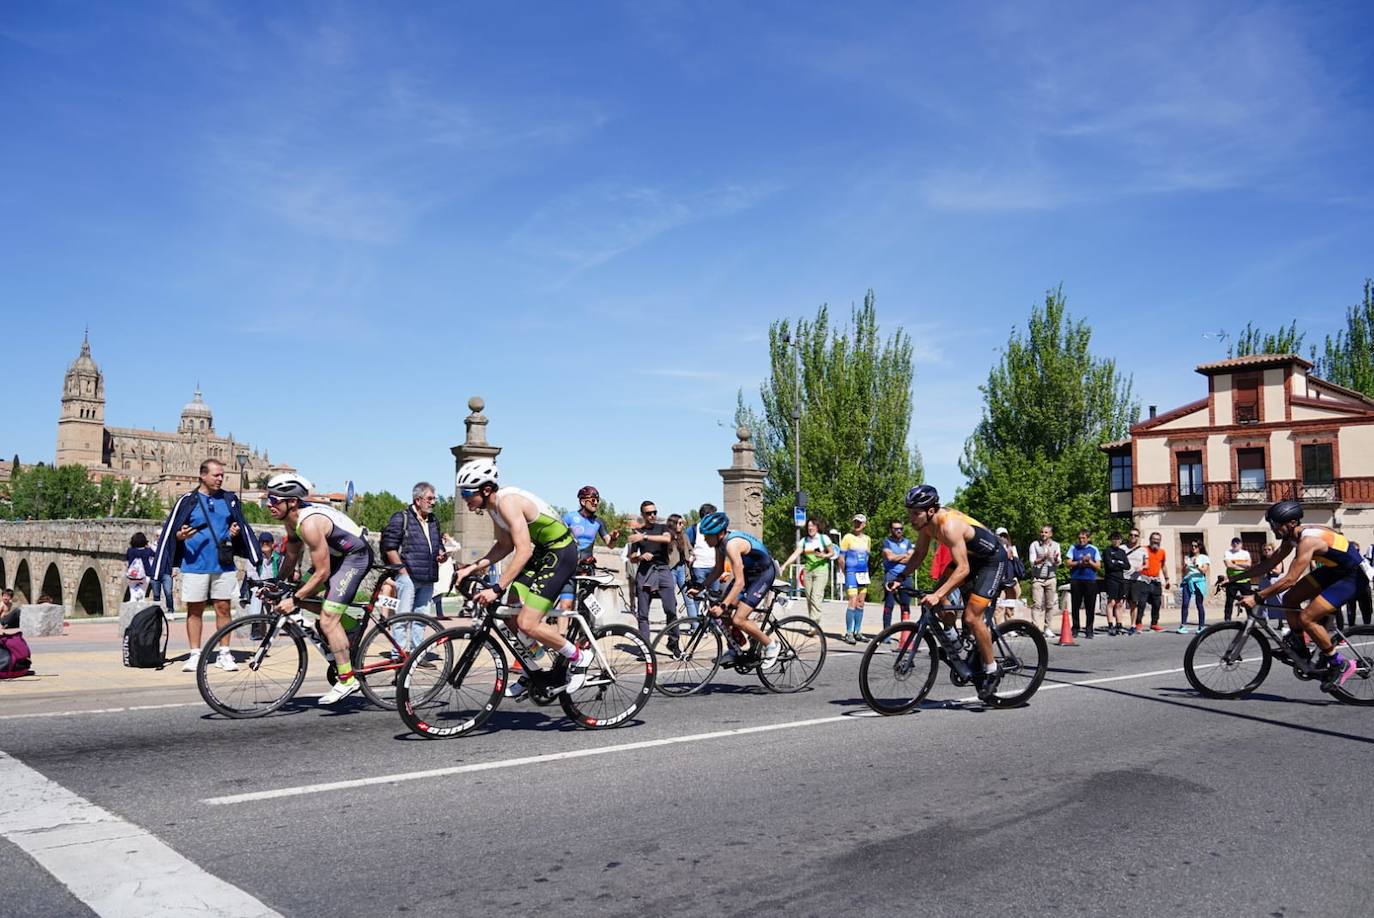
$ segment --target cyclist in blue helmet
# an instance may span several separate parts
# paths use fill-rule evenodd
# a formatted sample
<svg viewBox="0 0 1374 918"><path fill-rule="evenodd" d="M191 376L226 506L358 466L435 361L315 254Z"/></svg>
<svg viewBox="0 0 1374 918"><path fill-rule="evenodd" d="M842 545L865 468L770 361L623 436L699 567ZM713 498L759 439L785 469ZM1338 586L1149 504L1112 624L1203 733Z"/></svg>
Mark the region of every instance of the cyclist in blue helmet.
<svg viewBox="0 0 1374 918"><path fill-rule="evenodd" d="M733 576L722 602L710 609L710 614L717 616L729 611L732 624L757 641L763 647L762 664L766 670L776 664L781 644L774 640L749 618L764 599L777 577L778 567L761 540L751 534L729 528L730 520L724 512L716 511L699 520L698 530L708 544L715 549L715 563L698 589L706 589L721 576L728 561Z"/></svg>

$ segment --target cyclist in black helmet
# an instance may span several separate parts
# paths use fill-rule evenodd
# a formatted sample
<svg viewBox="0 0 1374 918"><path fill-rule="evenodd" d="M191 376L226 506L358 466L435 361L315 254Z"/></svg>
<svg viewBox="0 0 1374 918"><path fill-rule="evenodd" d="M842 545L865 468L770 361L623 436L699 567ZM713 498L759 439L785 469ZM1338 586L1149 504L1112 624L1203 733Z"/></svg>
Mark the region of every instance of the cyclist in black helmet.
<svg viewBox="0 0 1374 918"><path fill-rule="evenodd" d="M1300 646L1306 633L1321 651L1327 674L1320 685L1324 692L1344 684L1357 669L1356 663L1335 652L1333 642L1321 622L1339 609L1355 595L1362 572L1360 555L1345 536L1330 527L1302 522L1303 508L1300 502L1290 499L1276 502L1266 511L1265 519L1280 542L1276 550L1256 564L1233 576L1233 580L1257 582L1292 553L1295 557L1284 574L1254 594L1240 597L1239 601L1251 609L1262 599L1279 595L1291 632L1289 640Z"/></svg>
<svg viewBox="0 0 1374 918"><path fill-rule="evenodd" d="M1002 541L979 522L954 508L942 508L938 492L930 484L911 488L905 499L911 525L919 534L910 559L903 568L893 570L887 576L889 590L901 583L909 572L920 569L933 540L949 548L954 562L942 584L920 600L923 605L939 609L952 591L962 586L967 597L963 618L964 629L974 635L985 670L975 676L978 697L985 700L994 695L1001 678L994 653L992 635L984 619L985 611L1001 592L1008 561ZM944 623L951 624L952 617Z"/></svg>

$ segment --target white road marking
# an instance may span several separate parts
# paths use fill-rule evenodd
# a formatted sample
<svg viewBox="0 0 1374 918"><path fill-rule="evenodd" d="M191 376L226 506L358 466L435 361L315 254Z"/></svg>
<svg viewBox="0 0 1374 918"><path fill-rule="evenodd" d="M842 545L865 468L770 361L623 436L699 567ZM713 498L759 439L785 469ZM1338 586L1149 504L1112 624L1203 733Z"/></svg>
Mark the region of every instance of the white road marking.
<svg viewBox="0 0 1374 918"><path fill-rule="evenodd" d="M204 706L204 702L171 703L73 711L43 712L22 714L0 715L0 720L28 719L39 718L64 717L98 714L108 714L140 711L199 706Z"/></svg>
<svg viewBox="0 0 1374 918"><path fill-rule="evenodd" d="M847 714L635 742L442 768L258 791L201 799L201 803L214 806L252 802L386 784L532 765L565 760L776 731L847 722L862 722L870 717L880 717L874 712L863 710ZM1068 683L1057 683L1041 687L1040 691L1144 678L1181 672L1180 668ZM960 699L954 703L970 703L977 698Z"/></svg>
<svg viewBox="0 0 1374 918"><path fill-rule="evenodd" d="M244 891L206 872L145 830L80 797L7 754L0 751L0 822L0 835L20 847L96 914L110 918L137 918L188 915L281 917L278 913Z"/></svg>

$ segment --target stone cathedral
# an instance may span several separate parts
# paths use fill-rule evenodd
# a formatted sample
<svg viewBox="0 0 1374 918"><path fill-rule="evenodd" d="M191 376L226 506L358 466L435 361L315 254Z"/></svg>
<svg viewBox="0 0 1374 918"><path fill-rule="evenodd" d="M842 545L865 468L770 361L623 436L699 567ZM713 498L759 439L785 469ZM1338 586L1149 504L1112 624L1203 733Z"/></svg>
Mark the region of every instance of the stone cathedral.
<svg viewBox="0 0 1374 918"><path fill-rule="evenodd" d="M192 400L184 406L175 432L130 428L106 428L104 421L105 402L103 375L92 358L88 335L83 341L79 354L68 368L63 383L55 460L57 465L77 464L87 468L93 479L109 475L130 479L156 491L166 505L197 484L200 463L209 457L221 461L226 469L225 488L239 491L240 469L246 476L249 490L255 489L255 480L262 475L295 470L290 466L271 462L266 451L215 432L212 412L197 387Z"/></svg>

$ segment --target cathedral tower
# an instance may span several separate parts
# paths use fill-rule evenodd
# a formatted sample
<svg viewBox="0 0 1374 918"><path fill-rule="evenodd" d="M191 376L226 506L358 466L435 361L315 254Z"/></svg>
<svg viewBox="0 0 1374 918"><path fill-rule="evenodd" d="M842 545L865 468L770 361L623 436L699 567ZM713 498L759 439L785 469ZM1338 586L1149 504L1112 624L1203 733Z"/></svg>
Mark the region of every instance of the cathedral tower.
<svg viewBox="0 0 1374 918"><path fill-rule="evenodd" d="M105 398L102 374L92 358L87 334L83 341L79 355L70 365L64 378L61 402L56 455L56 465L75 464L90 467L108 464L107 438L104 423Z"/></svg>

